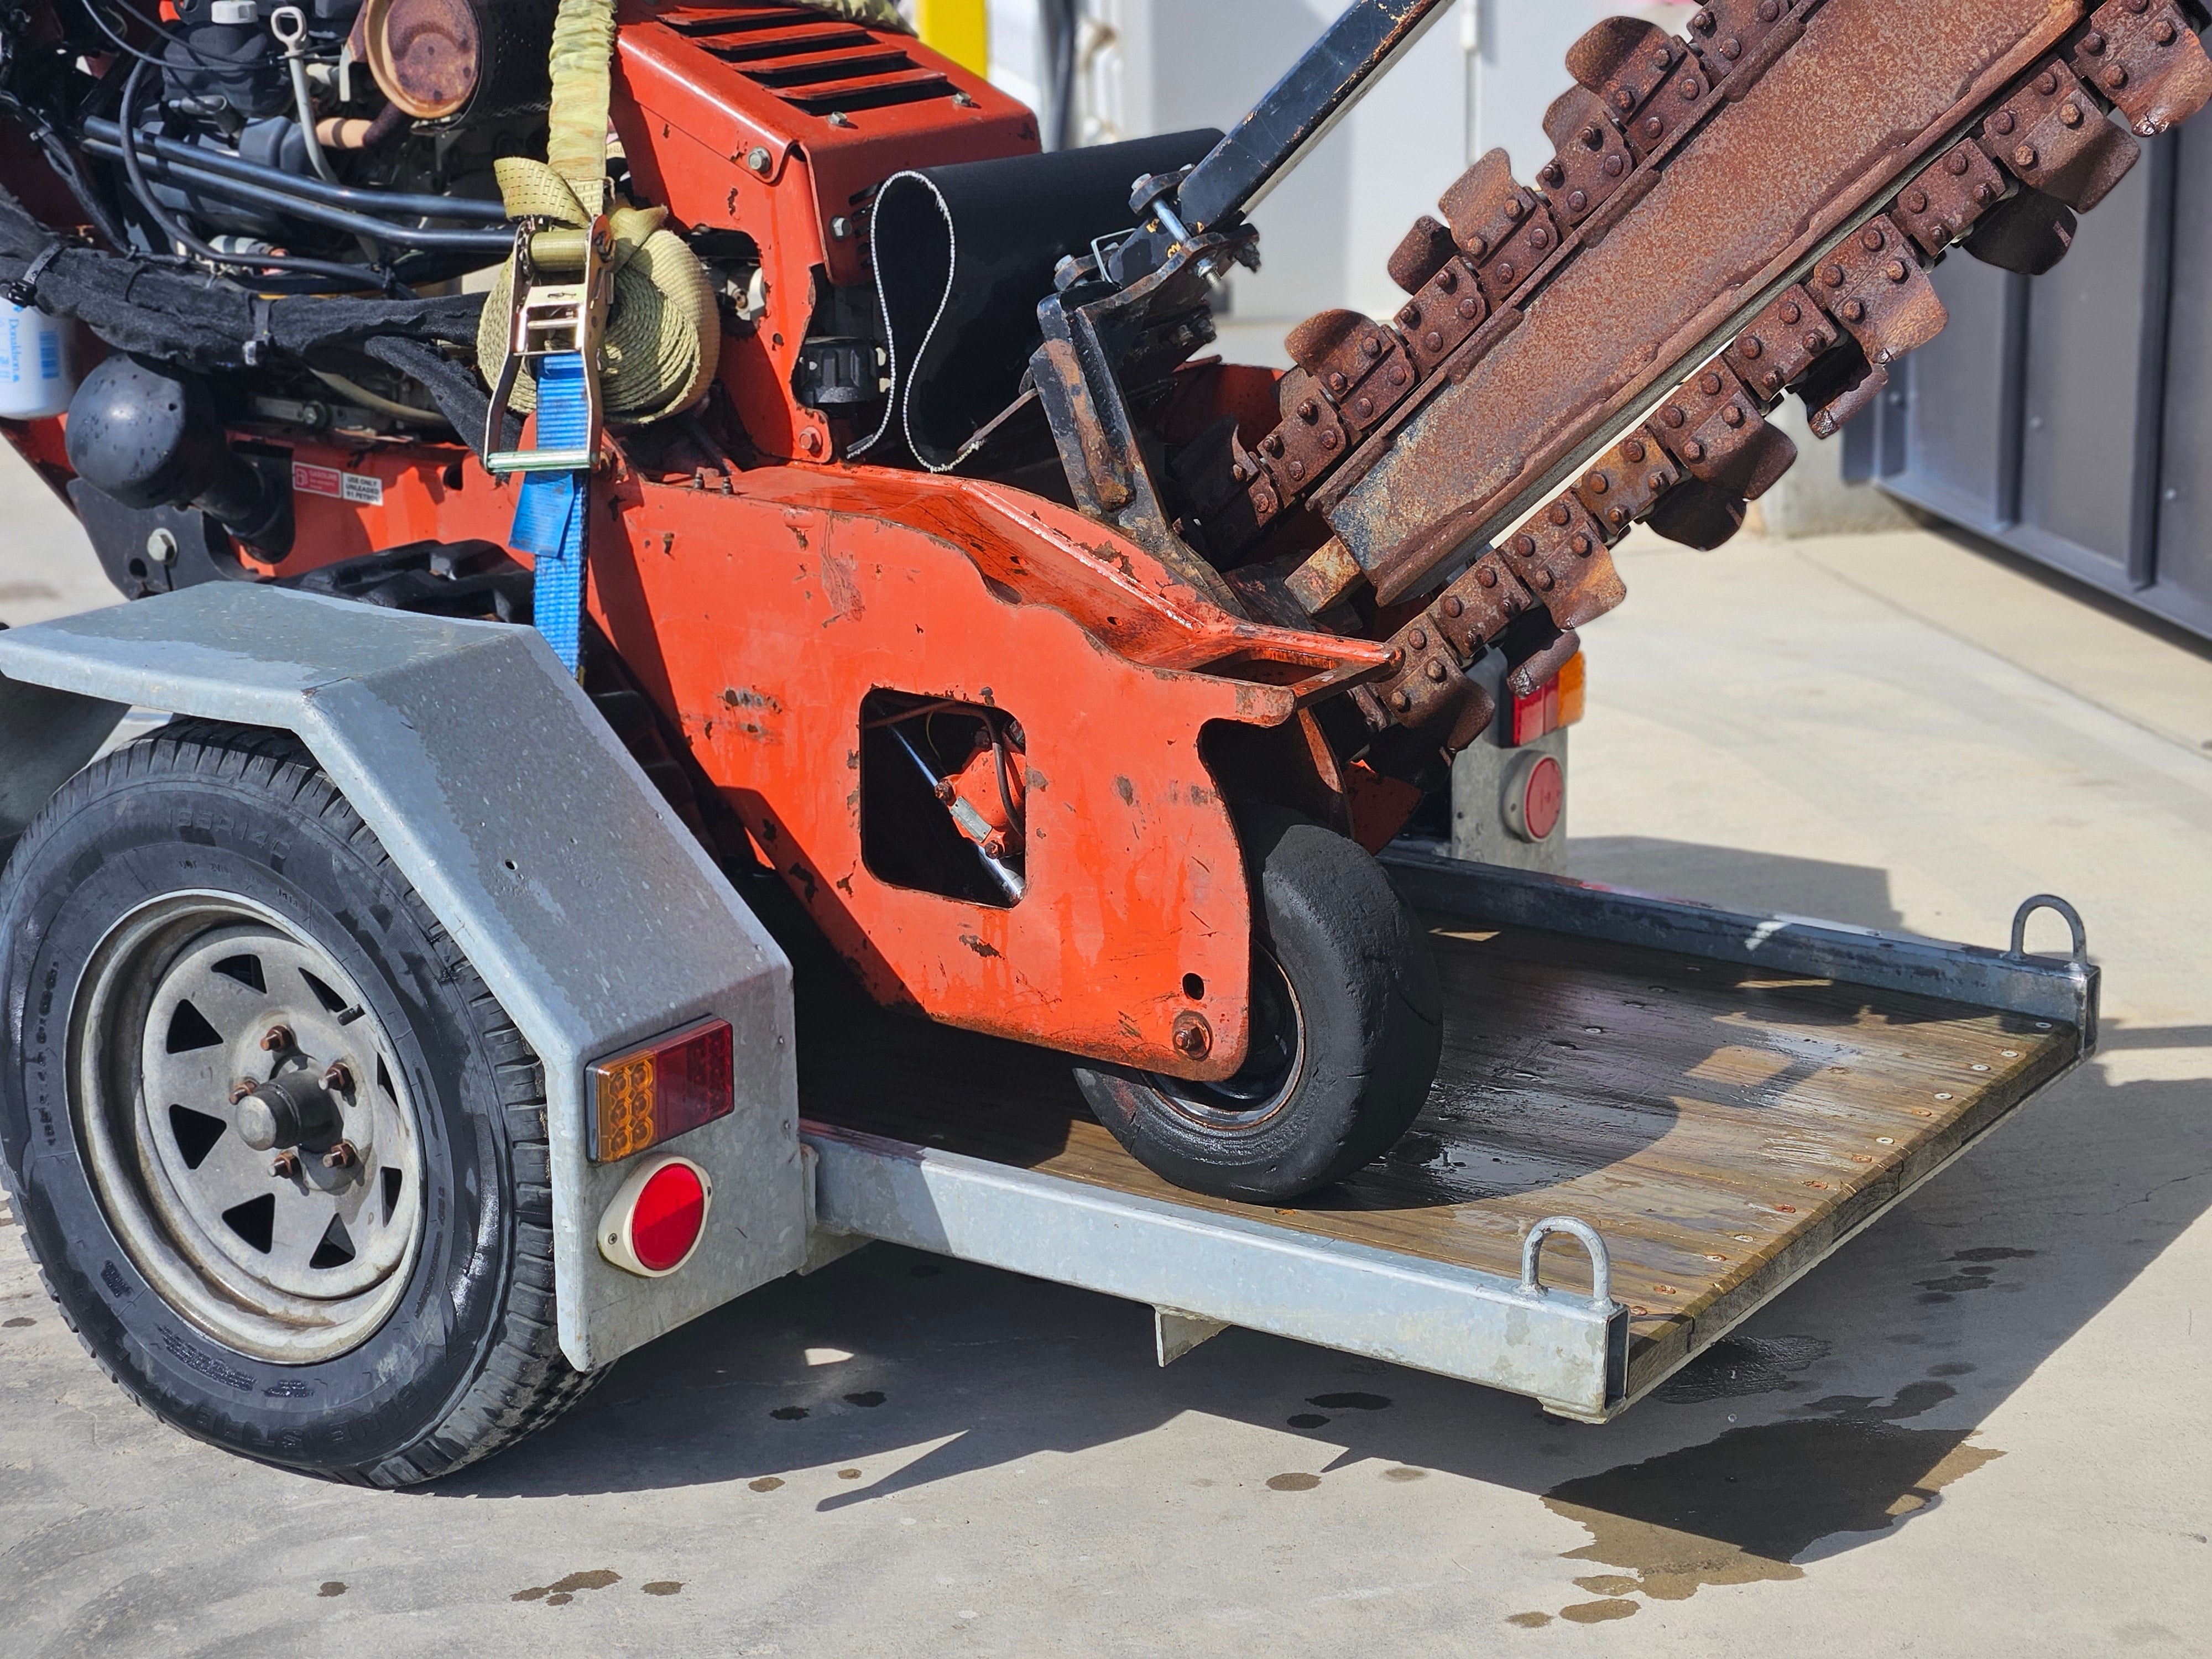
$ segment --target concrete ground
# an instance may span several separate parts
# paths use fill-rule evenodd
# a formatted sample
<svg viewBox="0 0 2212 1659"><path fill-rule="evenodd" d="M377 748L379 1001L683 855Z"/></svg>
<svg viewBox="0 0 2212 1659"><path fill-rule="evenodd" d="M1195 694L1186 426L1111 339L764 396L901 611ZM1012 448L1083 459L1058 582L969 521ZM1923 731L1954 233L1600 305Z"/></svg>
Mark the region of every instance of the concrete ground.
<svg viewBox="0 0 2212 1659"><path fill-rule="evenodd" d="M1686 896L1996 942L2021 896L2051 890L2079 904L2106 973L2105 1053L1758 1316L1722 1356L1605 1430L1551 1422L1525 1401L1237 1331L1157 1370L1146 1310L878 1246L808 1280L781 1283L629 1358L576 1414L532 1443L431 1490L391 1495L337 1488L228 1458L156 1425L105 1382L52 1311L19 1248L0 1237L0 1646L9 1656L399 1654L1164 1655L1238 1651L1346 1656L1638 1653L2203 1654L2212 1647L2212 1440L2200 1405L2212 1344L2194 1325L2212 1255L2212 655L1929 533L1688 553L1638 542L1623 555L1632 602L1590 632L1592 712L1576 736L1573 866L1584 876ZM9 459L1 477L0 617L18 623L104 597L76 534Z"/></svg>

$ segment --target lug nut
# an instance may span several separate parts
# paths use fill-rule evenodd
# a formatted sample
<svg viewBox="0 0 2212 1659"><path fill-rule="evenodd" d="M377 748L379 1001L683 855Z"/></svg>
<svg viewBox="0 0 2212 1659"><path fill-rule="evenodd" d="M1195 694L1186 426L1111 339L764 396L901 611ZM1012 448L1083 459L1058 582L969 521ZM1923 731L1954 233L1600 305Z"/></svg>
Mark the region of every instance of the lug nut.
<svg viewBox="0 0 2212 1659"><path fill-rule="evenodd" d="M354 1087L353 1079L349 1069L343 1061L332 1062L320 1078L321 1086L326 1091L350 1093Z"/></svg>
<svg viewBox="0 0 2212 1659"><path fill-rule="evenodd" d="M274 1177L283 1179L295 1179L301 1173L301 1162L296 1152L288 1151L278 1153L272 1161L271 1173Z"/></svg>
<svg viewBox="0 0 2212 1659"><path fill-rule="evenodd" d="M234 1108L250 1096L258 1085L253 1079L240 1079L234 1085L228 1096L228 1103Z"/></svg>
<svg viewBox="0 0 2212 1659"><path fill-rule="evenodd" d="M358 1164L359 1158L357 1150L349 1140L341 1140L322 1157L322 1165L327 1170L337 1170L349 1168Z"/></svg>
<svg viewBox="0 0 2212 1659"><path fill-rule="evenodd" d="M261 1037L259 1047L266 1052L276 1053L289 1049L294 1044L294 1034L289 1028L280 1024L273 1026Z"/></svg>

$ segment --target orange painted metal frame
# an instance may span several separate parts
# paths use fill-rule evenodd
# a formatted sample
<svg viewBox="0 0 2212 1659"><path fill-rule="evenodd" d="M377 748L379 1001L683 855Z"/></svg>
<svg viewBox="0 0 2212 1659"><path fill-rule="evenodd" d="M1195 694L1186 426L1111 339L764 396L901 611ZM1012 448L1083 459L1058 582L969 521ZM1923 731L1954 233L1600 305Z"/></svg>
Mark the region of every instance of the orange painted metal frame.
<svg viewBox="0 0 2212 1659"><path fill-rule="evenodd" d="M1219 612L1138 550L1071 511L1005 487L877 470L769 469L746 476L738 495L631 478L614 487L592 559L593 612L635 675L681 725L688 746L829 937L877 997L954 1024L1194 1078L1230 1075L1246 1053L1252 902L1232 820L1199 749L1210 722L1277 726L1313 698L1382 665L1385 647L1260 626ZM1027 891L1004 909L890 885L868 869L860 848L860 709L870 692L884 690L1002 707L1026 733ZM1171 1044L1176 1017L1192 1011L1208 1021L1213 1046L1195 1063Z"/></svg>

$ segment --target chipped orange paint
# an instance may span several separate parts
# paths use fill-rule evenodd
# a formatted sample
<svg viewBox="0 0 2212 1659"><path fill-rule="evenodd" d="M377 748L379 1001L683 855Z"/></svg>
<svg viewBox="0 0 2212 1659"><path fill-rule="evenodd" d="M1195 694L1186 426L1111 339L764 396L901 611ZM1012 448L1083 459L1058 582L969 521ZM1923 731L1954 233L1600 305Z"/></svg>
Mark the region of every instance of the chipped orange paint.
<svg viewBox="0 0 2212 1659"><path fill-rule="evenodd" d="M1274 726L1295 717L1301 699L1376 666L1376 647L1253 624L1215 610L1131 544L1070 511L1000 487L862 468L827 473L769 468L744 477L738 495L630 479L612 487L592 557L594 613L632 670L682 729L691 751L823 931L878 998L951 1024L1121 1063L1209 1078L1229 1075L1245 1054L1251 927L1249 889L1231 814L1199 750L1209 722ZM862 857L858 773L861 702L882 690L992 705L1013 714L1026 734L1027 890L1004 909L895 886L875 877ZM1195 1066L1171 1047L1175 1017L1194 1009L1213 1029L1213 1050Z"/></svg>

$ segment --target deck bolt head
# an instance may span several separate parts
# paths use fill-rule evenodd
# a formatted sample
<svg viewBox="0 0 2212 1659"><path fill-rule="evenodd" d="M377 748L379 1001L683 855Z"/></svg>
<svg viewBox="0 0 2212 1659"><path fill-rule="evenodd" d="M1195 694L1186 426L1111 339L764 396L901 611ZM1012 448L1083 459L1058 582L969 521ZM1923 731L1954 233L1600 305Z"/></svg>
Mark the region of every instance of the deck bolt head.
<svg viewBox="0 0 2212 1659"><path fill-rule="evenodd" d="M289 1049L294 1044L294 1033L287 1027L280 1024L270 1027L260 1040L259 1047L266 1052L276 1053Z"/></svg>

